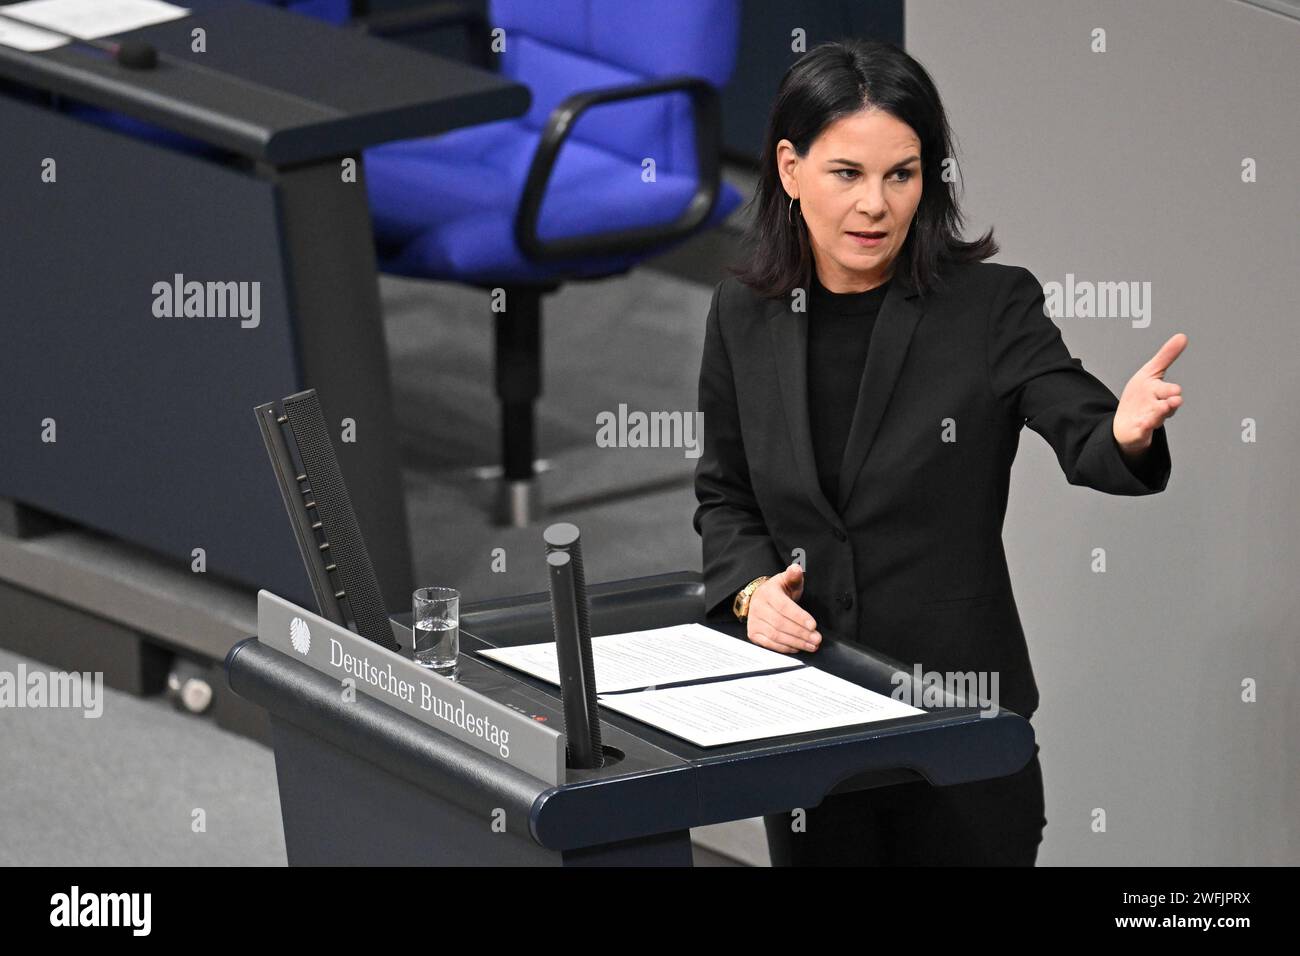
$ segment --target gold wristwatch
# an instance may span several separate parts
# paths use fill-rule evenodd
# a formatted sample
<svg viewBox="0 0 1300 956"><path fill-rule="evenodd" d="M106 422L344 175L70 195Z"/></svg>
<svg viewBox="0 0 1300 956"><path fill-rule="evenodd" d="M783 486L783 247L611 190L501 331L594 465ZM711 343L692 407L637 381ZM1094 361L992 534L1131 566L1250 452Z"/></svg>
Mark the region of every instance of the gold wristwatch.
<svg viewBox="0 0 1300 956"><path fill-rule="evenodd" d="M733 612L739 621L744 622L747 617L751 598L753 594L762 583L769 579L769 576L762 576L753 580L737 593L733 605Z"/></svg>

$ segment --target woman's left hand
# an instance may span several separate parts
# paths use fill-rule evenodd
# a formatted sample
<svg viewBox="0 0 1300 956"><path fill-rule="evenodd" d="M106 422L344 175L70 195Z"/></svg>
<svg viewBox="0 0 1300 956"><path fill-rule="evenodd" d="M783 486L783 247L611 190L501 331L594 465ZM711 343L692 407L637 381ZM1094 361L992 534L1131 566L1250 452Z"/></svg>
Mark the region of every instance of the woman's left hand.
<svg viewBox="0 0 1300 956"><path fill-rule="evenodd" d="M1151 445L1153 432L1172 416L1182 403L1181 386L1163 380L1166 371L1184 350L1188 340L1186 334L1178 333L1169 339L1153 357L1138 370L1125 386L1113 419L1113 431L1115 439L1123 451L1132 454L1139 454Z"/></svg>

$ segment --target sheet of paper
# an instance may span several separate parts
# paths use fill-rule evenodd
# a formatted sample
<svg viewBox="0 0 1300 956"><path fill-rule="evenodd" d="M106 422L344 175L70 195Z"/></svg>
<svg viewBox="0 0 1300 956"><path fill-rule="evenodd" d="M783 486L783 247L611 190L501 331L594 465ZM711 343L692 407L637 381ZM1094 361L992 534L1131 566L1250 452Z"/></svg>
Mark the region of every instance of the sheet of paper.
<svg viewBox="0 0 1300 956"><path fill-rule="evenodd" d="M28 52L37 52L49 50L70 42L61 36L0 18L0 45L6 46ZM6 8L0 8L1 13Z"/></svg>
<svg viewBox="0 0 1300 956"><path fill-rule="evenodd" d="M665 684L777 669L802 667L801 662L699 624L689 624L592 638L592 652L598 693L636 690ZM557 685L559 676L555 642L481 651L481 655Z"/></svg>
<svg viewBox="0 0 1300 956"><path fill-rule="evenodd" d="M187 16L190 11L186 8L157 0L26 0L3 7L2 12L8 16L20 19L39 27L43 26L84 39L93 39L125 32Z"/></svg>
<svg viewBox="0 0 1300 956"><path fill-rule="evenodd" d="M925 713L921 710L812 667L802 667L792 671L688 686L600 697L599 704L703 747L712 746L878 721Z"/></svg>

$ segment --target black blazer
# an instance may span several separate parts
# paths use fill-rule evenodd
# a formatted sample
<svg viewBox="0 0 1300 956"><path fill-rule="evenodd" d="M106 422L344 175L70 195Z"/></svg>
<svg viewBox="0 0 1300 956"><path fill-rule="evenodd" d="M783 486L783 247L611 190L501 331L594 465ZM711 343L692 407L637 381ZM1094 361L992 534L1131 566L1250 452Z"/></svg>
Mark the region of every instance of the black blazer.
<svg viewBox="0 0 1300 956"><path fill-rule="evenodd" d="M1164 490L1171 470L1165 427L1157 429L1141 469L1130 469L1111 433L1117 397L1069 353L1045 306L1039 281L1025 268L984 262L948 265L943 287L923 298L899 268L878 314L840 474L838 502L826 501L816 474L807 403L807 313L792 311L789 298L765 299L732 277L717 284L710 307L699 384L704 443L696 468L694 526L702 538L704 583L710 618L730 620L733 595L752 579L784 569L802 548L805 567L803 605L815 618L824 640L853 640L925 671L998 671L1000 705L1028 717L1037 707L1038 695L1009 577L1001 536L1012 462L1025 424L1049 441L1069 482L1117 495L1146 495Z"/></svg>

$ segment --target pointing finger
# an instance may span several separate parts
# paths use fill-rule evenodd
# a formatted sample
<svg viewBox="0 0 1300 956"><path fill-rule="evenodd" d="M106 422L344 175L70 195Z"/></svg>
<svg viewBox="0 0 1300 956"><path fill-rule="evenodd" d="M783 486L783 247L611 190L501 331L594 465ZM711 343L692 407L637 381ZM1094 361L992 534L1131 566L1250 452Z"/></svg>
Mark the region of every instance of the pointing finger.
<svg viewBox="0 0 1300 956"><path fill-rule="evenodd" d="M1148 373L1160 378L1179 356L1186 347L1188 339L1184 333L1177 333L1168 340L1148 362L1145 367Z"/></svg>

